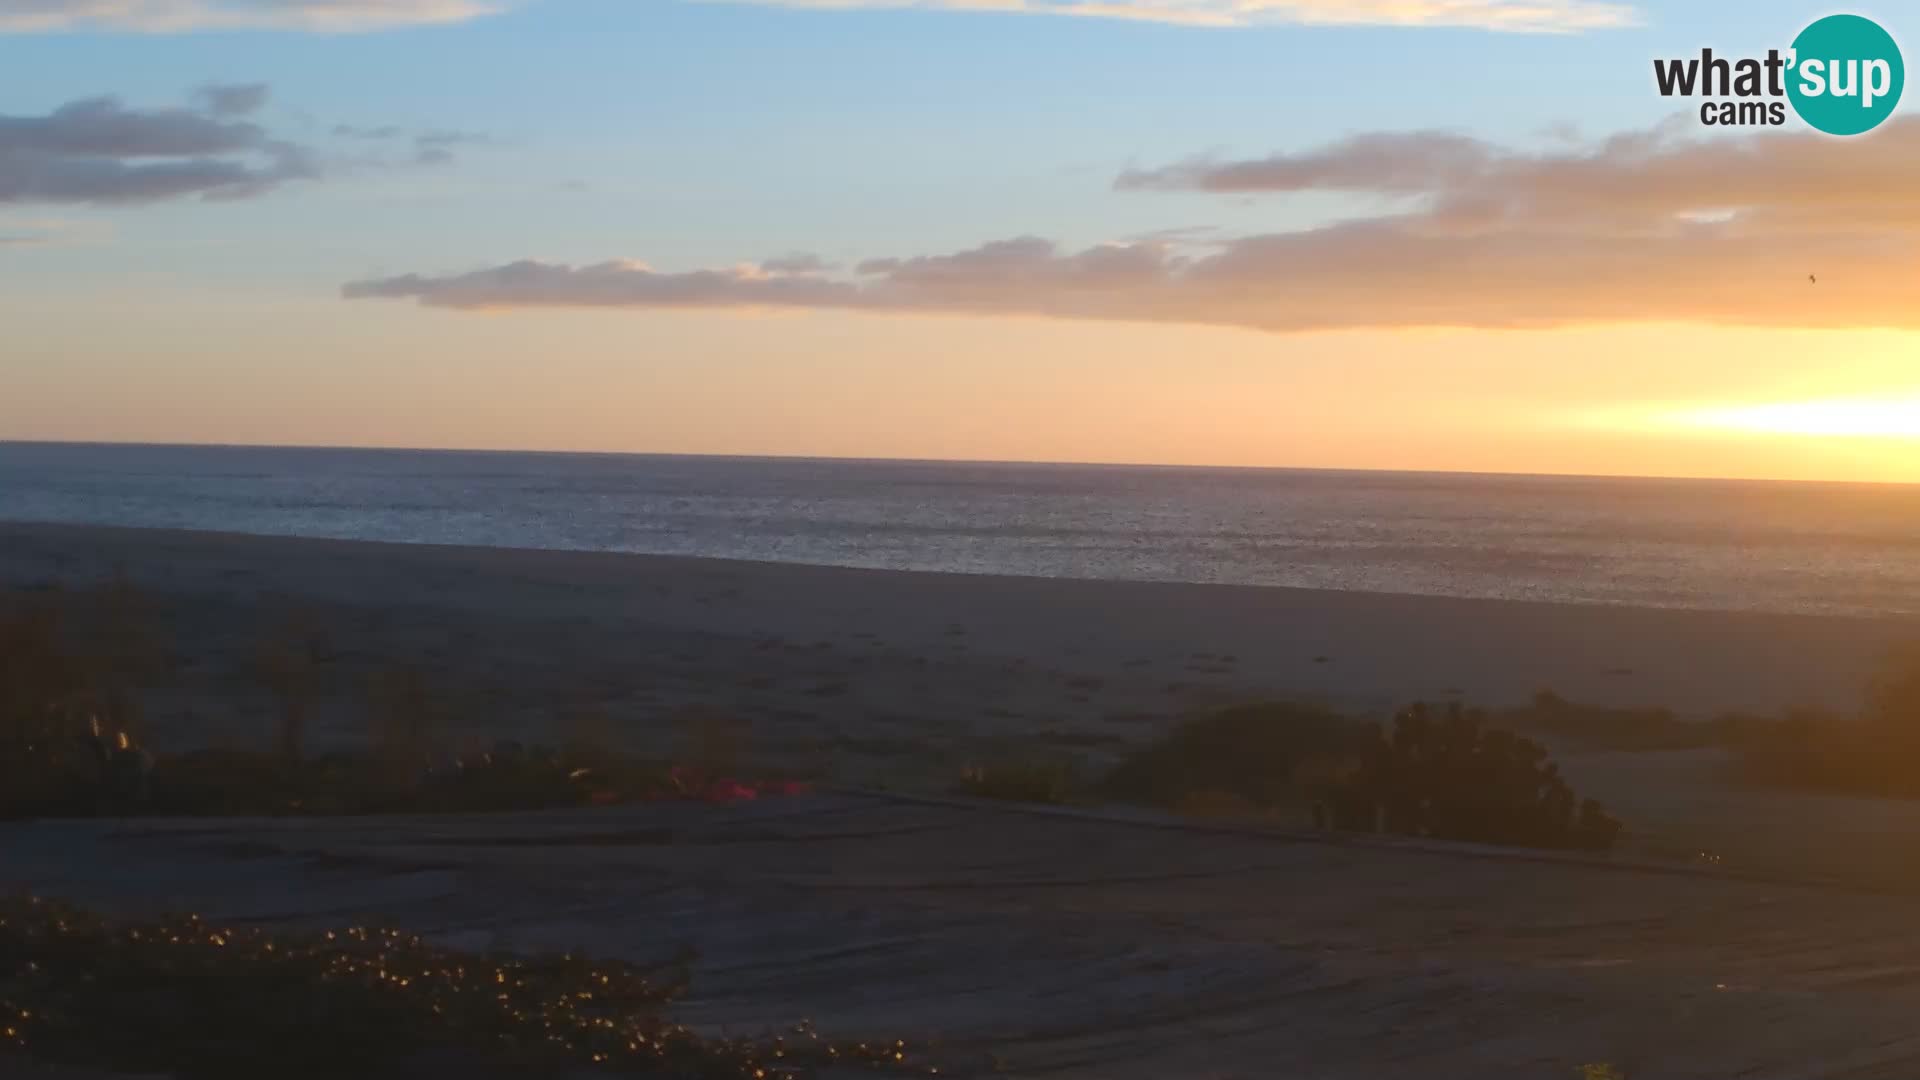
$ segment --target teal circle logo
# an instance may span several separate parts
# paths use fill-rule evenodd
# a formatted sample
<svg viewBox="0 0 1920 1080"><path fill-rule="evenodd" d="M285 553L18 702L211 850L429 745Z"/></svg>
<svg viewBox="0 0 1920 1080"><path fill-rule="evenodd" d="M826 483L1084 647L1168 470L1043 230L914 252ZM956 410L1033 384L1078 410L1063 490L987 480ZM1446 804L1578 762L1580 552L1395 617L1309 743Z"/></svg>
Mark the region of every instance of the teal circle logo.
<svg viewBox="0 0 1920 1080"><path fill-rule="evenodd" d="M1892 114L1904 87L1904 63L1898 46L1892 36L1876 22L1858 15L1838 14L1821 18L1804 29L1794 40L1788 91L1793 108L1807 124L1830 135L1851 136L1870 131Z"/></svg>

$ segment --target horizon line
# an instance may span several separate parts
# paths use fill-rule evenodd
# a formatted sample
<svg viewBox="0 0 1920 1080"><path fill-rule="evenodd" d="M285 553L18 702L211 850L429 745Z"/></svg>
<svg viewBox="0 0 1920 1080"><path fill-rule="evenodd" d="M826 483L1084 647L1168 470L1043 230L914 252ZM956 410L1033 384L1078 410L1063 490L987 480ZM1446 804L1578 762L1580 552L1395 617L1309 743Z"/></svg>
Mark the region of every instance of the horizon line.
<svg viewBox="0 0 1920 1080"><path fill-rule="evenodd" d="M987 458L883 457L844 455L717 453L654 451L532 449L524 448L283 443L176 442L133 440L0 439L0 448L11 446L244 450L345 451L380 453L535 455L547 456L661 458L725 461L798 462L831 464L966 465L1162 470L1360 474L1390 476L1437 476L1508 479L1661 481L1683 483L1738 483L1823 486L1920 487L1920 481L1780 478L1773 477L1397 468L1286 465L1204 464L1158 462Z"/></svg>

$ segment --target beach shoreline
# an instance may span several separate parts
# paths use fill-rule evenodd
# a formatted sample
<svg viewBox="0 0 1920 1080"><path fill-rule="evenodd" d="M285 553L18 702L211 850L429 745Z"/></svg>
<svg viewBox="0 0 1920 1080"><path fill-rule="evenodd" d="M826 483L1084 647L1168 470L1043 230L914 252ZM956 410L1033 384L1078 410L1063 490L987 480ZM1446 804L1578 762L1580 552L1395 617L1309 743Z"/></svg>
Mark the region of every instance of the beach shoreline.
<svg viewBox="0 0 1920 1080"><path fill-rule="evenodd" d="M1184 697L1312 699L1359 711L1379 712L1416 699L1516 705L1542 689L1597 706L1666 706L1685 716L1811 708L1848 712L1888 650L1920 638L1920 618L1727 612L1352 592L1281 587L992 576L613 553L445 546L62 524L0 523L0 584L10 587L87 584L122 572L137 586L189 608L183 631L223 641L281 609L353 611L362 649L406 654L442 612L448 635L484 638L560 623L570 643L604 653L637 636L655 644L724 651L729 642L763 654L774 640L847 662L848 693L857 690L859 668L887 667L888 658L925 671L993 668L1052 674L1066 691L1042 720L1089 712L1078 704L1161 712ZM590 646L595 630L610 640Z"/></svg>

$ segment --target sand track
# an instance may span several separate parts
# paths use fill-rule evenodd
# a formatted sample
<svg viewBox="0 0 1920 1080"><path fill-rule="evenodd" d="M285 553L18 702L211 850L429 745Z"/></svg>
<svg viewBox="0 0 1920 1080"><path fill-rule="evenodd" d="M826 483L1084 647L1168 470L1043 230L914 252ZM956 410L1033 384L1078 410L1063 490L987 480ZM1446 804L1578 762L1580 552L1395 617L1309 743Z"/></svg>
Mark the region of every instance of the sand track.
<svg viewBox="0 0 1920 1080"><path fill-rule="evenodd" d="M1580 1063L1614 1061L1635 1077L1910 1077L1920 1066L1920 939L1911 934L1911 898L1570 859L1509 858L1439 845L1302 842L1303 837L862 794L826 794L727 806L667 804L534 815L336 820L45 823L0 829L0 885L38 889L124 913L186 908L220 921L392 923L470 948L581 948L650 961L690 943L697 951L695 991L680 1009L688 1023L740 1032L807 1017L838 1033L939 1040L952 1066L976 1065L992 1053L1014 1075L1085 1077L1569 1077Z"/></svg>

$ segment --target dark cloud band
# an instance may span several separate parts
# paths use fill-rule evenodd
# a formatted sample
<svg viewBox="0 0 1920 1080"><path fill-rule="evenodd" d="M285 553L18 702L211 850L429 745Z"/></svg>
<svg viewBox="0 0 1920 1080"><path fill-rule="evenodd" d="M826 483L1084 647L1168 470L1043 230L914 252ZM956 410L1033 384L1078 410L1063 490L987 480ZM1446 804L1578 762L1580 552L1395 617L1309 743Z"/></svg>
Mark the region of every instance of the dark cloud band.
<svg viewBox="0 0 1920 1080"><path fill-rule="evenodd" d="M321 170L307 149L273 137L259 125L229 118L232 110L246 102L248 88L220 88L206 112L183 109L131 110L110 96L76 101L43 116L0 116L0 203L140 203L180 197L241 198L261 194L291 180L315 177Z"/></svg>
<svg viewBox="0 0 1920 1080"><path fill-rule="evenodd" d="M745 270L667 273L623 261L575 268L527 261L468 273L366 280L345 287L349 298L411 299L423 305L459 309L534 307L776 307L1181 322L1286 331L1392 327L1545 327L1619 321L1672 321L1812 327L1920 327L1920 188L1920 118L1890 123L1872 138L1844 142L1784 134L1688 141L1663 130L1619 136L1581 153L1529 156L1453 135L1369 135L1310 152L1244 162L1192 163L1120 177L1121 188L1285 193L1330 191L1390 198L1391 210L1319 227L1194 245L1155 237L1071 252L1028 236L953 253L869 259L843 278L801 272L783 259Z"/></svg>
<svg viewBox="0 0 1920 1080"><path fill-rule="evenodd" d="M134 109L107 95L73 102L40 116L0 116L0 204L138 204L179 198L236 199L260 195L292 182L370 170L449 163L459 150L493 141L483 134L445 129L414 133L395 127L335 127L334 136L359 140L405 139L405 154L330 154L277 137L251 118L269 101L269 86L257 83L204 85L193 93L194 108Z"/></svg>

